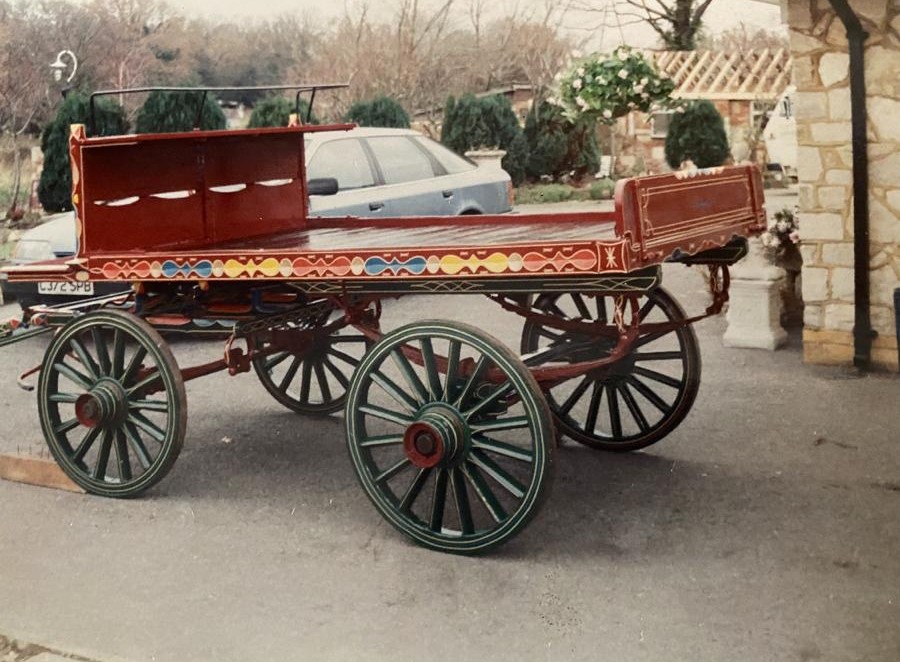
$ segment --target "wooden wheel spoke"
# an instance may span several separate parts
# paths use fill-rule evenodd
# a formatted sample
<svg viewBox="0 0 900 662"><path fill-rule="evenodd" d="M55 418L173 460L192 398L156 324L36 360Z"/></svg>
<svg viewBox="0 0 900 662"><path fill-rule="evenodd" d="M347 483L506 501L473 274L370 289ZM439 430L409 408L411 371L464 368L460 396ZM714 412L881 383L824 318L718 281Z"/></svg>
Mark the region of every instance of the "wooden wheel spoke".
<svg viewBox="0 0 900 662"><path fill-rule="evenodd" d="M111 371L111 361L106 343L102 336L102 330L95 326L90 329L94 347L99 362L100 370L103 375L109 375Z"/></svg>
<svg viewBox="0 0 900 662"><path fill-rule="evenodd" d="M326 355L323 359L323 364L345 390L349 387L349 380L339 368L333 364Z"/></svg>
<svg viewBox="0 0 900 662"><path fill-rule="evenodd" d="M332 400L332 396L331 392L322 362L316 361L313 366L317 383L318 383L321 396L323 402L329 402Z"/></svg>
<svg viewBox="0 0 900 662"><path fill-rule="evenodd" d="M111 453L112 441L112 433L108 430L104 430L96 462L91 475L95 480L105 480L109 458Z"/></svg>
<svg viewBox="0 0 900 662"><path fill-rule="evenodd" d="M78 395L71 393L67 393L57 392L49 396L49 401L54 403L67 404L73 404L78 399Z"/></svg>
<svg viewBox="0 0 900 662"><path fill-rule="evenodd" d="M464 535L472 535L475 531L471 509L465 482L465 477L459 468L455 467L450 470L451 474L451 481L456 509L461 529Z"/></svg>
<svg viewBox="0 0 900 662"><path fill-rule="evenodd" d="M141 414L136 411L130 411L127 420L145 432L156 441L161 444L165 442L166 435L164 430Z"/></svg>
<svg viewBox="0 0 900 662"><path fill-rule="evenodd" d="M299 368L303 362L301 358L294 356L290 365L278 385L279 390L286 391L295 377Z"/></svg>
<svg viewBox="0 0 900 662"><path fill-rule="evenodd" d="M134 450L139 462L144 470L149 469L152 463L152 458L150 453L143 442L136 426L132 423L126 421L123 427L127 439Z"/></svg>
<svg viewBox="0 0 900 662"><path fill-rule="evenodd" d="M649 430L650 425L629 388L627 383L622 383L619 388L622 398L633 418L642 432Z"/></svg>
<svg viewBox="0 0 900 662"><path fill-rule="evenodd" d="M566 415L582 397L592 383L590 378L588 376L584 376L577 386L567 398L560 406L558 410L560 414Z"/></svg>
<svg viewBox="0 0 900 662"><path fill-rule="evenodd" d="M70 381L86 390L90 390L93 386L93 382L90 378L63 362L58 362L53 364L53 369L65 377Z"/></svg>
<svg viewBox="0 0 900 662"><path fill-rule="evenodd" d="M671 406L645 384L632 375L627 378L627 382L662 413L665 414L670 410Z"/></svg>
<svg viewBox="0 0 900 662"><path fill-rule="evenodd" d="M289 357L292 353L285 351L284 352L280 352L267 357L266 358L264 363L264 367L266 371L270 371Z"/></svg>
<svg viewBox="0 0 900 662"><path fill-rule="evenodd" d="M147 349L144 347L139 345L130 360L129 363L122 376L120 382L123 386L127 386L136 376L142 366L142 363L147 353Z"/></svg>
<svg viewBox="0 0 900 662"><path fill-rule="evenodd" d="M299 396L298 400L302 403L309 403L312 377L313 365L311 358L308 358L302 362L301 380Z"/></svg>
<svg viewBox="0 0 900 662"><path fill-rule="evenodd" d="M162 376L156 369L153 372L143 379L136 383L126 390L126 392L129 398L148 389L157 383L162 380Z"/></svg>
<svg viewBox="0 0 900 662"><path fill-rule="evenodd" d="M495 403L500 399L508 395L513 389L513 385L510 381L499 386L486 396L482 398L479 402L462 414L465 419L469 419Z"/></svg>
<svg viewBox="0 0 900 662"><path fill-rule="evenodd" d="M363 405L358 408L361 413L367 414L379 419L405 426L410 425L413 421L412 417L401 413L392 411L373 405Z"/></svg>
<svg viewBox="0 0 900 662"><path fill-rule="evenodd" d="M482 380L488 369L490 360L486 355L482 354L479 359L473 372L469 377L457 398L454 406L461 410L466 405L472 393L476 387Z"/></svg>
<svg viewBox="0 0 900 662"><path fill-rule="evenodd" d="M115 447L119 476L121 480L132 480L132 471L125 434L122 430L117 430L115 434Z"/></svg>
<svg viewBox="0 0 900 662"><path fill-rule="evenodd" d="M372 381L379 386L399 404L405 408L410 412L416 412L421 404L405 393L403 389L387 376L380 372L372 372L371 377Z"/></svg>
<svg viewBox="0 0 900 662"><path fill-rule="evenodd" d="M677 326L672 328L656 331L639 337L635 342L633 347L636 349L654 342L676 331Z"/></svg>
<svg viewBox="0 0 900 662"><path fill-rule="evenodd" d="M443 469L438 469L432 498L432 504L429 522L429 528L435 532L441 532L443 525L443 517L445 508L448 483L447 471Z"/></svg>
<svg viewBox="0 0 900 662"><path fill-rule="evenodd" d="M449 342L448 352L447 371L442 400L449 402L453 394L456 384L456 380L461 349L461 342L452 338Z"/></svg>
<svg viewBox="0 0 900 662"><path fill-rule="evenodd" d="M120 377L124 371L125 345L125 335L119 327L114 329L112 365L111 370L111 376L116 377Z"/></svg>
<svg viewBox="0 0 900 662"><path fill-rule="evenodd" d="M88 376L92 381L96 382L102 374L100 367L87 350L79 339L72 337L69 342L78 359L88 372Z"/></svg>
<svg viewBox="0 0 900 662"><path fill-rule="evenodd" d="M644 321L652 310L656 307L656 300L652 298L648 298L648 299L640 309L639 308L638 317L639 321Z"/></svg>
<svg viewBox="0 0 900 662"><path fill-rule="evenodd" d="M674 350L672 351L644 352L636 352L632 355L636 362L651 361L679 360L683 359L683 354L679 351Z"/></svg>
<svg viewBox="0 0 900 662"><path fill-rule="evenodd" d="M398 347L390 355L394 363L403 376L409 387L411 392L417 396L417 404L422 404L429 401L429 393L416 373L408 359Z"/></svg>
<svg viewBox="0 0 900 662"><path fill-rule="evenodd" d="M473 448L476 448L509 458L529 463L533 462L534 458L534 451L496 440L483 434L474 433L472 440Z"/></svg>
<svg viewBox="0 0 900 662"><path fill-rule="evenodd" d="M618 394L616 386L611 386L608 390L607 400L609 413L610 422L613 438L622 438L622 426L621 417L618 400Z"/></svg>
<svg viewBox="0 0 900 662"><path fill-rule="evenodd" d="M598 381L594 383L593 389L588 409L588 413L585 425L586 431L592 431L596 429L604 387L603 383Z"/></svg>
<svg viewBox="0 0 900 662"><path fill-rule="evenodd" d="M581 318L585 320L589 320L593 319L591 314L581 294L579 293L575 293L572 295L572 299L576 307Z"/></svg>
<svg viewBox="0 0 900 662"><path fill-rule="evenodd" d="M78 427L80 423L78 419L73 417L73 418L61 422L54 427L55 432L60 435L64 435L70 431Z"/></svg>
<svg viewBox="0 0 900 662"><path fill-rule="evenodd" d="M481 451L477 449L473 449L470 455L470 461L477 466L511 494L517 498L523 498L526 488L514 477Z"/></svg>
<svg viewBox="0 0 900 662"><path fill-rule="evenodd" d="M462 464L461 470L469 481L472 486L474 491L491 516L497 523L501 523L508 518L508 514L481 474L477 467L469 462Z"/></svg>
<svg viewBox="0 0 900 662"><path fill-rule="evenodd" d="M73 453L71 458L74 463L81 464L84 457L90 449L102 430L102 428L96 427L88 429L88 430Z"/></svg>
<svg viewBox="0 0 900 662"><path fill-rule="evenodd" d="M679 380L659 372L640 366L635 366L633 370L633 374L639 375L671 387L677 389L681 389L682 382Z"/></svg>
<svg viewBox="0 0 900 662"><path fill-rule="evenodd" d="M408 466L412 466L408 458L404 457L403 458L390 467L386 469L373 478L375 484L380 484L386 482L403 471Z"/></svg>
<svg viewBox="0 0 900 662"><path fill-rule="evenodd" d="M510 417L484 420L470 423L470 427L473 432L493 432L518 429L523 429L529 427L529 419L523 415L516 417Z"/></svg>
<svg viewBox="0 0 900 662"><path fill-rule="evenodd" d="M420 339L420 347L429 390L429 400L433 401L438 400L441 396L442 390L441 383L432 342L430 338L424 337Z"/></svg>
<svg viewBox="0 0 900 662"><path fill-rule="evenodd" d="M329 340L330 344L366 343L370 341L366 336L353 334L355 335L333 335Z"/></svg>
<svg viewBox="0 0 900 662"><path fill-rule="evenodd" d="M351 366L355 368L359 364L359 360L348 354L340 350L331 347L328 351L328 355L337 358Z"/></svg>
<svg viewBox="0 0 900 662"><path fill-rule="evenodd" d="M402 444L404 440L404 436L401 434L393 434L391 435L382 435L369 437L359 443L359 447L376 447L392 445Z"/></svg>
<svg viewBox="0 0 900 662"><path fill-rule="evenodd" d="M430 475L432 470L431 468L420 468L414 479L410 484L400 501L397 508L402 512L410 513L413 504L420 494Z"/></svg>
<svg viewBox="0 0 900 662"><path fill-rule="evenodd" d="M153 400L133 400L128 403L129 408L132 409L160 412L168 412L169 408L169 404L165 401Z"/></svg>

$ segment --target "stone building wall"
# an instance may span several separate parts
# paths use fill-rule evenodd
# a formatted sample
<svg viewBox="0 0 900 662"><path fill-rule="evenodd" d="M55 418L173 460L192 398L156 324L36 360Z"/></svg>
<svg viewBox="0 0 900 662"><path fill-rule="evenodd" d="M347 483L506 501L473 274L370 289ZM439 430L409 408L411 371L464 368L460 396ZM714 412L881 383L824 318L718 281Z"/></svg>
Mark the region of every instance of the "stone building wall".
<svg viewBox="0 0 900 662"><path fill-rule="evenodd" d="M848 46L845 28L827 0L783 0L789 27L794 66L794 82L797 87L796 108L798 132L802 252L803 256L804 342L805 361L812 363L842 364L852 362L853 350L854 300L851 125ZM865 54L869 129L871 317L879 337L874 341L872 357L875 364L897 370L897 346L892 293L900 284L900 3L895 0L854 0L851 4L870 34Z"/></svg>

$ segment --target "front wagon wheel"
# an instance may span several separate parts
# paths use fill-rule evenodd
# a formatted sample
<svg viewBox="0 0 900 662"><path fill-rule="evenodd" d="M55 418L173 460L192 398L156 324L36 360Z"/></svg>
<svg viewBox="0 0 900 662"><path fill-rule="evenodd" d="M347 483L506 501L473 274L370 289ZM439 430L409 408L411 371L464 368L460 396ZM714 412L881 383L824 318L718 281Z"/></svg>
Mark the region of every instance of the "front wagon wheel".
<svg viewBox="0 0 900 662"><path fill-rule="evenodd" d="M537 383L524 365L510 350L474 326L440 321L427 321L403 327L385 336L365 355L350 384L345 416L348 447L358 478L371 502L392 525L418 543L433 550L469 554L491 550L518 534L536 513L548 491L551 476L554 435L549 411Z"/></svg>
<svg viewBox="0 0 900 662"><path fill-rule="evenodd" d="M62 328L45 353L37 391L40 422L49 449L62 470L78 485L90 493L111 497L132 497L154 485L171 469L181 449L186 427L186 396L182 377L171 351L157 331L143 320L122 311L97 311L79 317Z"/></svg>

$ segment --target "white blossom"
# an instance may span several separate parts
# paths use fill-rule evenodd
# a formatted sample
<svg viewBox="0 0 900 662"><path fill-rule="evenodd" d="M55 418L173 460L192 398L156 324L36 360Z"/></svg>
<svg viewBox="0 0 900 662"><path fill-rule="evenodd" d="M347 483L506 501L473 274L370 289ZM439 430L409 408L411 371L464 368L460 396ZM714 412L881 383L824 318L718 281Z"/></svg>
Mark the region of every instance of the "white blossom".
<svg viewBox="0 0 900 662"><path fill-rule="evenodd" d="M588 107L588 103L581 97L579 96L575 98L576 105L577 104L580 108L585 109Z"/></svg>
<svg viewBox="0 0 900 662"><path fill-rule="evenodd" d="M608 109L605 109L602 114L604 118L609 119L611 119L613 115L612 111Z"/></svg>
<svg viewBox="0 0 900 662"><path fill-rule="evenodd" d="M605 78L601 77L598 77L595 82L600 86L605 86L609 83L608 82Z"/></svg>
<svg viewBox="0 0 900 662"><path fill-rule="evenodd" d="M628 69L623 68L617 74L620 79L624 80L628 78L629 74L627 70Z"/></svg>
<svg viewBox="0 0 900 662"><path fill-rule="evenodd" d="M644 90L645 86L641 84L636 84L633 89L635 93L642 93Z"/></svg>
<svg viewBox="0 0 900 662"><path fill-rule="evenodd" d="M640 84L642 87L647 85L649 82L648 78L646 77L645 77L641 79Z"/></svg>
<svg viewBox="0 0 900 662"><path fill-rule="evenodd" d="M580 78L576 78L572 83L572 88L576 90L580 90L583 86L583 82Z"/></svg>
<svg viewBox="0 0 900 662"><path fill-rule="evenodd" d="M577 70L577 75L581 77L584 77L585 73L586 73L584 67L579 67Z"/></svg>

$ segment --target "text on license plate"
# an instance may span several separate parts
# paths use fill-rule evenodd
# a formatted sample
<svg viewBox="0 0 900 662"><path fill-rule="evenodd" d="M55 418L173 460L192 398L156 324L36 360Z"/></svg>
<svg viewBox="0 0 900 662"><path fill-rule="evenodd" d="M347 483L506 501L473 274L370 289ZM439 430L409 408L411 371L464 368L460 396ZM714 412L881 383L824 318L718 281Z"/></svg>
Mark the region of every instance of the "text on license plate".
<svg viewBox="0 0 900 662"><path fill-rule="evenodd" d="M94 291L93 283L89 282L80 283L70 282L38 282L38 292L41 294L64 295L71 296L84 296L93 295Z"/></svg>

